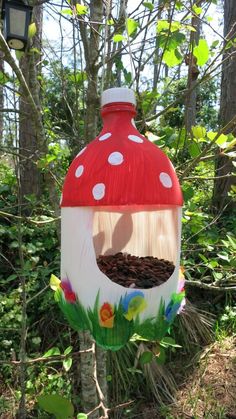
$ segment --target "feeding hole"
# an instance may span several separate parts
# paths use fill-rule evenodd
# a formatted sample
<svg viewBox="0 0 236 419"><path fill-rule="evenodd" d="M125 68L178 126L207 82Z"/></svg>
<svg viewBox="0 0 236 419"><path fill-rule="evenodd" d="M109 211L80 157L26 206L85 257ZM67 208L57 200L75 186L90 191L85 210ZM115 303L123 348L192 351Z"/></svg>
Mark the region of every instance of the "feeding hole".
<svg viewBox="0 0 236 419"><path fill-rule="evenodd" d="M111 281L127 288L136 288L149 289L158 286L167 281L174 271L175 267L173 263L169 261L150 256L142 257L131 255L127 253L118 252L114 255L100 255L97 259L97 263L99 268Z"/></svg>

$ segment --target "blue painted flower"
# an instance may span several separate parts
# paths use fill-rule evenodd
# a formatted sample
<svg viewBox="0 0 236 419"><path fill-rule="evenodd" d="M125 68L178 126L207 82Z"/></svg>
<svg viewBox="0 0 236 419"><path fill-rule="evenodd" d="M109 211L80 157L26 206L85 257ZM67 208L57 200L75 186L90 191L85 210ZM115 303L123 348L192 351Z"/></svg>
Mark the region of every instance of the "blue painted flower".
<svg viewBox="0 0 236 419"><path fill-rule="evenodd" d="M172 299L167 306L167 307L165 311L165 318L169 324L170 323L174 320L174 319L178 312L180 308L181 304L180 302L174 302Z"/></svg>
<svg viewBox="0 0 236 419"><path fill-rule="evenodd" d="M124 309L125 313L124 316L127 320L131 321L134 317L140 313L146 308L147 304L144 298L144 296L143 292L139 291L134 291L129 294L126 294L124 298L122 298L122 305Z"/></svg>

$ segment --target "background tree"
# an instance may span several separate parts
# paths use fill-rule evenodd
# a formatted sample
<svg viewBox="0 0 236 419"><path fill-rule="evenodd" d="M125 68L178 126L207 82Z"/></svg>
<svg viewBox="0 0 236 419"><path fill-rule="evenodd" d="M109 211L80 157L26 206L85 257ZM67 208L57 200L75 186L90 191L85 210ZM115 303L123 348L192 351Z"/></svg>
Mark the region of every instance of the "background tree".
<svg viewBox="0 0 236 419"><path fill-rule="evenodd" d="M224 126L231 121L236 114L236 80L235 76L236 72L236 61L235 44L234 42L236 34L236 11L235 2L232 0L224 0L224 32L225 44L227 48L223 56L221 88L220 113L219 117L221 126ZM213 202L215 207L219 212L230 201L229 209L235 208L235 204L229 196L229 192L236 186L236 178L235 167L232 158L225 156L223 150L217 155L215 169L216 177L214 187L214 191ZM236 121L230 128L225 130L225 134L231 133L234 137L236 134Z"/></svg>
<svg viewBox="0 0 236 419"><path fill-rule="evenodd" d="M188 1L130 2L126 0L98 1L45 3L45 13L50 14L50 25L57 25L58 40L41 44L40 25L31 41L38 50L30 51L21 59L22 73L0 34L0 44L6 63L13 69L3 87L13 105L12 112L4 112L5 122L3 144L6 158L0 164L1 187L0 212L2 219L0 242L0 254L3 261L0 281L3 291L0 296L2 315L0 333L0 361L4 364L3 383L8 380L15 396L15 406L19 407L19 388L21 392L21 412L36 417L45 415L35 401L42 392L62 394L71 400L78 410L94 410L102 399L95 382L99 383L104 393L108 384L110 397L109 404L113 407L136 399L155 402L155 410L163 396L172 400L174 386L165 369L157 369L157 363L143 363L152 345L137 341L118 353L108 356L108 369L106 373L104 352L95 348L88 335L80 336L69 328L65 320L59 312L48 289L48 282L51 272L59 276L59 243L57 233L59 195L68 166L74 155L98 133L101 123L99 117L99 98L102 88L117 85L135 88L138 101L137 125L150 140L159 145L174 163L182 184L185 200L183 215L183 261L190 297L206 309L215 310L218 317L224 308L226 292L232 293L234 288L235 244L233 233L235 227L230 216L213 215L211 203L214 179L214 157L220 147L228 157L233 151L230 136L225 138L220 130L216 135L216 117L218 95L219 62L223 53L226 65L232 57L220 42L222 38L217 24L206 13L211 1L203 3ZM184 327L179 324L174 333L186 352L192 353L200 341L208 342L209 335L202 322L196 323L192 312L186 314ZM22 171L21 178L26 187L22 194L39 194L40 200L31 196L31 210L23 217L18 202L20 178L13 173L20 158ZM196 110L196 123L191 136L183 129L185 113L192 113L185 98L197 89ZM191 69L185 65L185 59L190 50L199 72L195 85L185 85ZM197 40L194 18L201 22L203 43ZM20 147L15 142L19 131L18 110L19 85L20 89ZM219 293L213 308L208 304L214 297L206 292ZM138 402L133 404L132 416L140 414ZM79 354L79 349L91 350L92 357L85 353ZM25 162L32 158L27 175ZM95 417L100 415L99 407L93 413ZM26 113L31 123L26 126ZM30 189L30 179L36 179ZM23 134L28 133L25 145ZM16 365L22 369L15 372ZM21 344L18 336L21 329Z"/></svg>

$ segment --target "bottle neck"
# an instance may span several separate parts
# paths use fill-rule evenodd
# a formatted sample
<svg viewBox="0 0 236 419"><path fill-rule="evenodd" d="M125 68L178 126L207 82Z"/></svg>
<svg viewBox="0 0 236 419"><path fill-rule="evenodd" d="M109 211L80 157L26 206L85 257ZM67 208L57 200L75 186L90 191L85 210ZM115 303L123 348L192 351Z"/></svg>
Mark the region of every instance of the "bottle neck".
<svg viewBox="0 0 236 419"><path fill-rule="evenodd" d="M103 130L107 125L111 125L114 127L121 124L122 122L122 125L132 125L132 120L135 116L136 114L136 110L134 105L130 103L118 102L114 103L111 103L103 106L101 110L101 114L104 126L103 125Z"/></svg>

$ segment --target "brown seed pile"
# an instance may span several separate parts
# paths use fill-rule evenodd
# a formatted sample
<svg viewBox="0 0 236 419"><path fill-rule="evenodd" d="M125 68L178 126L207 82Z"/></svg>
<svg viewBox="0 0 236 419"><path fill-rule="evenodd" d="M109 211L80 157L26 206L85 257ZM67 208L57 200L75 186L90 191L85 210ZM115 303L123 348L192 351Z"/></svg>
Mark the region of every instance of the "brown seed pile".
<svg viewBox="0 0 236 419"><path fill-rule="evenodd" d="M114 282L128 288L141 288L146 289L158 286L167 281L173 272L175 267L172 262L162 259L150 256L142 257L135 256L125 253L120 252L114 255L100 255L97 260L97 263L101 271Z"/></svg>

